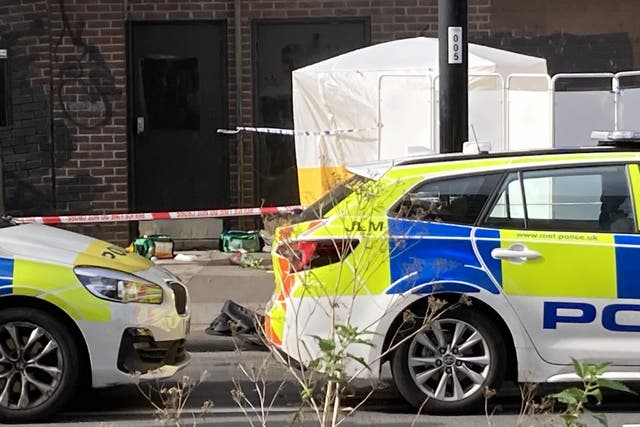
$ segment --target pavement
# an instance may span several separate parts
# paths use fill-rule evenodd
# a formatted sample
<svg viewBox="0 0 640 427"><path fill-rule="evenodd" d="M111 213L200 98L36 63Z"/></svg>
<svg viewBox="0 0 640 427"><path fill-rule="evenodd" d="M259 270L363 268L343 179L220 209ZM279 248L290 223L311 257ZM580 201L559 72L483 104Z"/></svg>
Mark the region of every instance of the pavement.
<svg viewBox="0 0 640 427"><path fill-rule="evenodd" d="M255 344L235 338L210 336L204 330L219 313L225 300L229 299L253 309L263 309L275 289L270 253L261 252L246 254L253 260L250 267L242 267L228 261L233 254L212 250L178 252L174 259L160 259L155 262L179 277L188 288L191 300L191 331L187 339L187 350L192 351L227 351L239 348L248 349L260 349Z"/></svg>

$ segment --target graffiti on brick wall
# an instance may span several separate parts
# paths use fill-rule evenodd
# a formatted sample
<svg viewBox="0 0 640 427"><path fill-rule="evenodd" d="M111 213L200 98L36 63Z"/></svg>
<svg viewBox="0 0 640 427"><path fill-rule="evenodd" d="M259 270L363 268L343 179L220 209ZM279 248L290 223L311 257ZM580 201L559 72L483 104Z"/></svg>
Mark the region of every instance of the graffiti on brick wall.
<svg viewBox="0 0 640 427"><path fill-rule="evenodd" d="M0 48L7 49L11 65L9 78L11 90L12 118L10 126L0 128L0 149L2 156L2 188L6 213L14 216L47 214L64 211L91 212L91 202L98 194L111 191L111 186L102 183L100 179L92 177L89 170L76 171L72 174L63 173L56 177L54 161L59 169L69 160L76 149L68 123L64 118L53 119L50 114L53 93L46 93L45 88L48 84L35 83L33 79L40 74L38 62L42 63L48 56L48 51L33 53L28 47L48 42L47 14L30 14L28 27L16 30L0 22Z"/></svg>
<svg viewBox="0 0 640 427"><path fill-rule="evenodd" d="M92 212L92 201L101 199L100 194L114 190L112 186L103 182L101 178L93 177L90 169L76 170L71 175L68 170L62 173L56 172L65 168L77 147L73 140L74 127L86 130L96 130L112 121L114 97L119 96L121 91L116 87L114 77L102 54L96 46L88 42L84 34L86 22L77 18L73 20L67 10L65 0L58 0L62 30L52 46L52 54L58 70L54 91L63 115L63 119L55 118L53 125L53 137L55 148L55 158L54 162L55 177L54 200L56 212ZM74 47L70 53L66 50L71 46Z"/></svg>
<svg viewBox="0 0 640 427"><path fill-rule="evenodd" d="M53 49L54 59L59 64L59 79L56 90L64 114L67 120L79 127L85 129L99 128L111 121L113 110L113 97L121 92L116 87L114 78L111 71L97 47L87 43L83 37L85 21L77 20L72 24L65 7L65 0L58 0L60 10L63 29ZM59 51L65 40L65 36L69 38L75 49L75 54L60 55ZM68 88L75 93L78 87L82 88L77 99L73 100L65 96Z"/></svg>
<svg viewBox="0 0 640 427"><path fill-rule="evenodd" d="M22 46L18 47L21 40L46 36L45 26L46 14L32 15L28 26L17 26L13 28L7 23L0 27L0 47L7 50L10 63L9 82L12 106L11 111L12 119L8 127L0 128L0 148L2 155L2 164L4 203L7 213L14 215L24 212L49 211L52 204L52 191L50 182L51 172L51 153L49 111L49 99L42 86L33 86L31 70L33 62L38 59L38 54L29 52Z"/></svg>

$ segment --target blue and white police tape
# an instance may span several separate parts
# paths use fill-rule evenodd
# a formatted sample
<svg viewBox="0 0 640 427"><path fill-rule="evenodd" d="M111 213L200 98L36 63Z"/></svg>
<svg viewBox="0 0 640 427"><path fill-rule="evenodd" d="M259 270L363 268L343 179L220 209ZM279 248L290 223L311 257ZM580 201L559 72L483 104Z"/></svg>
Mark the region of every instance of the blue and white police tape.
<svg viewBox="0 0 640 427"><path fill-rule="evenodd" d="M242 131L261 133L271 134L299 136L326 136L366 131L378 129L377 127L353 129L323 130L325 131L298 131L287 129L264 127L236 127L236 130L224 129L218 129L216 133L227 134L236 134Z"/></svg>

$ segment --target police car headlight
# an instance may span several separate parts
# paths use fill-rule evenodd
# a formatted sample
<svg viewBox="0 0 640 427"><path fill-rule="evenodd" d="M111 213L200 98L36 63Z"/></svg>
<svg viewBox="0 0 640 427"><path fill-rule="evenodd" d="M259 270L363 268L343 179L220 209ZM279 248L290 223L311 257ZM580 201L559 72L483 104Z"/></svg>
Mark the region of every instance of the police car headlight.
<svg viewBox="0 0 640 427"><path fill-rule="evenodd" d="M130 274L110 269L94 267L77 267L73 270L81 283L94 295L99 298L122 303L136 303L159 304L163 302L163 292L161 287Z"/></svg>

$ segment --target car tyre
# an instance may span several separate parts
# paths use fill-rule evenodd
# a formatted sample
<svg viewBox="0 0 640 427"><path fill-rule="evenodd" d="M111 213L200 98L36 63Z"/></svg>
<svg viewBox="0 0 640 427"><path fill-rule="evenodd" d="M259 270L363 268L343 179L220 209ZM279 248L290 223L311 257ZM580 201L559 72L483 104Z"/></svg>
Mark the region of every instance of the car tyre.
<svg viewBox="0 0 640 427"><path fill-rule="evenodd" d="M467 413L479 409L484 402L487 388L497 390L505 375L507 358L504 339L485 315L466 307L461 308L445 309L427 328L420 324L402 332L401 336L408 337L392 354L391 367L394 383L403 397L414 406L432 414Z"/></svg>
<svg viewBox="0 0 640 427"><path fill-rule="evenodd" d="M76 387L80 382L80 350L71 333L65 325L48 313L34 308L11 308L0 310L0 421L5 422L21 422L45 419L58 411L73 398Z"/></svg>

